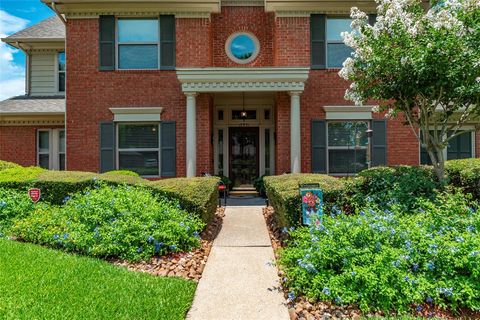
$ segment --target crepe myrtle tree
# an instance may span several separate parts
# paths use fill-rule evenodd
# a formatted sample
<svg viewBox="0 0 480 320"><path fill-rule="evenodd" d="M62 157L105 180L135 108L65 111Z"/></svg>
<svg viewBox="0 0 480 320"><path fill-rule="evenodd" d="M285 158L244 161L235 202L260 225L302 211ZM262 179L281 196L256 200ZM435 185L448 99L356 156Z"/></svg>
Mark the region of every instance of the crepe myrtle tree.
<svg viewBox="0 0 480 320"><path fill-rule="evenodd" d="M356 8L351 9L352 31L342 34L345 44L353 48L352 56L345 61L339 74L342 78L351 81L350 88L346 90L345 98L353 101L358 105L367 100L375 100L381 102L376 112L385 112L386 117L404 116L405 124L411 126L418 140L428 153L438 177L443 182L445 160L443 151L447 146L450 140L459 135L467 122L480 125L480 0L448 0L432 3L428 12L420 0L376 0L378 13L376 21L372 26L368 22L368 15Z"/></svg>

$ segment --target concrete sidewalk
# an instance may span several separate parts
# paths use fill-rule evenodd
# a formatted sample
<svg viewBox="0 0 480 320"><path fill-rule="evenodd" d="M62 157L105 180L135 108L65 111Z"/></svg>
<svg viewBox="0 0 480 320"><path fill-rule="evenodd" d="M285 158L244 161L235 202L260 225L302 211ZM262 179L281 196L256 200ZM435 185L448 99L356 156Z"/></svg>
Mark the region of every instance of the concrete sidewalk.
<svg viewBox="0 0 480 320"><path fill-rule="evenodd" d="M278 290L279 284L276 267L269 264L275 260L264 218L263 218L261 206L237 206L235 207L227 207L221 231L214 243L204 271L196 292L193 304L187 316L191 320L213 320L217 319L228 320L259 320L263 319L274 320L289 320L289 315L282 292Z"/></svg>

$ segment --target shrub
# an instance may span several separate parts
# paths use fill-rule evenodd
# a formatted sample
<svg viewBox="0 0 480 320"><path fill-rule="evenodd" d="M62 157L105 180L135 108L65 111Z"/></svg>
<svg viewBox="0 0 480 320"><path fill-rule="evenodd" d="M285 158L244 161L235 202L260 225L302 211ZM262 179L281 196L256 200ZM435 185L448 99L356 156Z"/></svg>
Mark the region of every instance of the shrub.
<svg viewBox="0 0 480 320"><path fill-rule="evenodd" d="M464 192L471 193L475 200L480 201L480 158L469 158L471 159L453 160L447 161L445 165L446 174L451 185L462 188Z"/></svg>
<svg viewBox="0 0 480 320"><path fill-rule="evenodd" d="M107 176L108 175L126 175L135 177L139 177L139 174L135 172L127 170L115 170L104 173L103 175Z"/></svg>
<svg viewBox="0 0 480 320"><path fill-rule="evenodd" d="M328 210L342 198L342 193L344 185L343 180L324 175L316 174L287 174L279 176L266 176L264 179L265 187L269 202L274 208L276 221L279 226L292 226L299 225L301 216L301 199L299 195L299 184L312 183L319 183L322 190L324 198L325 210Z"/></svg>
<svg viewBox="0 0 480 320"><path fill-rule="evenodd" d="M254 180L254 186L256 190L260 196L265 198L266 196L265 184L264 179L265 175L261 176Z"/></svg>
<svg viewBox="0 0 480 320"><path fill-rule="evenodd" d="M155 254L161 255L168 252L187 251L200 244L198 234L204 226L200 219L179 208L178 202L156 197L152 192L144 188L124 185L113 187L103 183L98 183L95 188L88 189L83 193L76 193L69 199L65 199L65 205L61 207L51 206L40 207L32 214L24 219L17 220L10 230L11 234L23 240L46 245L97 257L118 257L132 261L151 258Z"/></svg>
<svg viewBox="0 0 480 320"><path fill-rule="evenodd" d="M1 238L12 224L14 219L28 216L34 209L35 207L34 203L31 200L26 192L19 192L15 190L7 189L0 189L0 236Z"/></svg>
<svg viewBox="0 0 480 320"><path fill-rule="evenodd" d="M3 170L11 168L16 168L21 167L21 166L15 163L6 161L0 160L0 171Z"/></svg>
<svg viewBox="0 0 480 320"><path fill-rule="evenodd" d="M436 189L440 187L431 168L423 166L419 167L413 166L399 166L395 167L376 167L362 171L353 179L349 180L346 184L346 199L347 205L351 211L361 208L366 205L368 201L372 201L380 206L390 206L394 204L400 205L403 209L408 211L417 207L417 202L418 198L434 199L436 196Z"/></svg>
<svg viewBox="0 0 480 320"><path fill-rule="evenodd" d="M199 215L207 223L215 213L218 199L218 193L217 186L219 179L215 177L189 178L176 178L154 181L148 181L137 176L120 174L120 172L99 174L89 172L67 171L52 171L46 170L36 167L29 168L13 168L0 171L0 188L10 188L24 191L30 188L35 187L41 189L42 193L42 200L57 205L61 205L66 197L74 193L80 192L86 189L94 186L97 181L102 181L113 186L124 184L133 185L141 185L150 188L160 195L179 200L182 207L191 212Z"/></svg>
<svg viewBox="0 0 480 320"><path fill-rule="evenodd" d="M219 177L198 177L194 178L179 178L160 180L151 182L147 185L161 195L178 199L182 208L201 217L204 222L208 223L211 219L216 211L218 200L218 187Z"/></svg>
<svg viewBox="0 0 480 320"><path fill-rule="evenodd" d="M312 299L327 300L337 304L358 304L362 310L407 311L412 305L430 303L455 310L459 307L466 307L473 310L480 310L480 213L478 207L472 208L468 206L468 200L461 192L453 194L446 193L439 195L435 202L423 199L419 203L420 207L416 214L404 214L401 207L397 205L385 210L371 203L357 215L340 214L324 217L323 225L301 228L292 232L286 248L280 252L280 264L287 277L287 284L292 292L301 293Z"/></svg>

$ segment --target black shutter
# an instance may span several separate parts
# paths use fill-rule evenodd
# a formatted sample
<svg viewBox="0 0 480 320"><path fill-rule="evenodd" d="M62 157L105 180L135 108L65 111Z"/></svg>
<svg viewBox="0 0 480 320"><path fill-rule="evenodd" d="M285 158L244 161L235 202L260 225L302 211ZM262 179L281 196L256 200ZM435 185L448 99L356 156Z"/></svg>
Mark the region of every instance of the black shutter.
<svg viewBox="0 0 480 320"><path fill-rule="evenodd" d="M387 135L386 120L372 120L372 130L373 130L371 151L372 155L371 166L383 166L387 164Z"/></svg>
<svg viewBox="0 0 480 320"><path fill-rule="evenodd" d="M176 123L173 121L162 121L161 124L161 177L176 177Z"/></svg>
<svg viewBox="0 0 480 320"><path fill-rule="evenodd" d="M369 14L368 17L368 22L372 27L375 23L377 18L377 14Z"/></svg>
<svg viewBox="0 0 480 320"><path fill-rule="evenodd" d="M325 69L326 67L326 18L324 14L313 14L310 18L310 25L311 47L310 46L311 54L311 69Z"/></svg>
<svg viewBox="0 0 480 320"><path fill-rule="evenodd" d="M115 70L115 16L100 16L99 21L99 70L105 71L108 70Z"/></svg>
<svg viewBox="0 0 480 320"><path fill-rule="evenodd" d="M311 134L312 156L312 173L327 173L326 164L326 151L327 140L326 133L326 120L312 120L311 127Z"/></svg>
<svg viewBox="0 0 480 320"><path fill-rule="evenodd" d="M101 122L100 125L100 172L105 172L115 170L115 127L114 122Z"/></svg>
<svg viewBox="0 0 480 320"><path fill-rule="evenodd" d="M160 18L160 68L165 70L175 70L175 17L172 15L161 15Z"/></svg>

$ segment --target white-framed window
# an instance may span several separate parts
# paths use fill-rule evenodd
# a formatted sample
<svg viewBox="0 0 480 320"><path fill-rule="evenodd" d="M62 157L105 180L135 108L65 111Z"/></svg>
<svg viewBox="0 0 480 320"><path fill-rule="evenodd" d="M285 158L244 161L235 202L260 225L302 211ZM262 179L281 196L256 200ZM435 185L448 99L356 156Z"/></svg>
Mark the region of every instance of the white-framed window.
<svg viewBox="0 0 480 320"><path fill-rule="evenodd" d="M158 18L118 18L116 21L117 25L116 44L116 57L117 69L159 69L160 61L160 55L159 51L160 45L160 31Z"/></svg>
<svg viewBox="0 0 480 320"><path fill-rule="evenodd" d="M43 168L53 170L65 170L65 129L41 129L37 131L37 165Z"/></svg>
<svg viewBox="0 0 480 320"><path fill-rule="evenodd" d="M158 177L160 174L160 123L123 123L121 122L116 124L117 138L117 169L122 170L128 170L136 172L141 176L150 177Z"/></svg>
<svg viewBox="0 0 480 320"><path fill-rule="evenodd" d="M469 131L463 130L465 132L455 137L449 141L447 148L445 148L443 154L445 160L449 160L471 158L475 157L475 131ZM425 148L420 145L420 164L425 165L431 165L432 163L429 155Z"/></svg>
<svg viewBox="0 0 480 320"><path fill-rule="evenodd" d="M355 174L369 167L370 163L370 143L367 134L370 122L368 121L327 121L327 169L329 174L344 175Z"/></svg>
<svg viewBox="0 0 480 320"><path fill-rule="evenodd" d="M57 53L57 67L58 77L57 75L58 92L63 93L65 92L66 74L66 59L65 52L62 51Z"/></svg>
<svg viewBox="0 0 480 320"><path fill-rule="evenodd" d="M349 32L352 30L350 26L352 19L344 17L327 17L326 22L326 58L327 68L340 68L343 66L343 62L350 56L353 49L344 44L341 34L343 32Z"/></svg>

